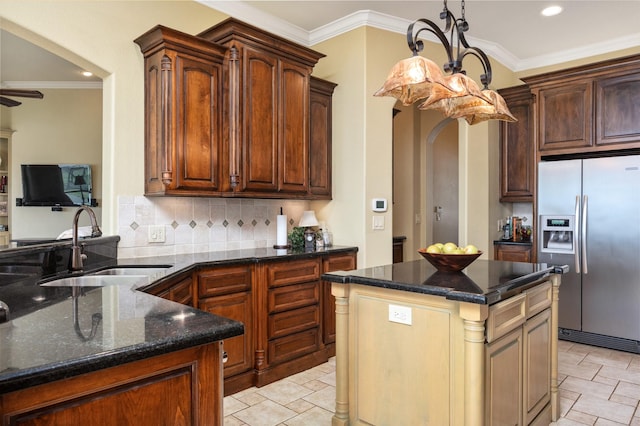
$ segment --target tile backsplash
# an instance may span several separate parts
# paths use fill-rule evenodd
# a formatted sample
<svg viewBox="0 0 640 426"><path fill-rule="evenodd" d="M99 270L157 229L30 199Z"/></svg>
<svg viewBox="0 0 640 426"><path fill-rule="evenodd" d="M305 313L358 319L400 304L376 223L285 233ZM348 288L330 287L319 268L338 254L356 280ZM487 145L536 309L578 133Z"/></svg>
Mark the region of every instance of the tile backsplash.
<svg viewBox="0 0 640 426"><path fill-rule="evenodd" d="M118 196L118 232L121 238L118 249L118 257L122 258L155 256L273 246L276 241L276 219L281 207L288 220L288 233L298 223L303 211L310 207L307 201L173 197ZM149 242L149 226L163 226L165 233L165 242Z"/></svg>

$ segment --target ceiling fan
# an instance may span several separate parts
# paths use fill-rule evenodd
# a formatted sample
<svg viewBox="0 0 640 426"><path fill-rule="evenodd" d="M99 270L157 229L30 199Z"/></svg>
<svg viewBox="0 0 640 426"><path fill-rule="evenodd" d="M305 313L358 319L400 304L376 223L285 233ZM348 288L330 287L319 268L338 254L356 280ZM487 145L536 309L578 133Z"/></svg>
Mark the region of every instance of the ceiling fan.
<svg viewBox="0 0 640 426"><path fill-rule="evenodd" d="M33 98L37 99L41 99L45 96L39 91L33 90L11 89L0 89L0 104L8 107L12 107L16 106L21 105L21 102L6 97L4 96L18 97Z"/></svg>

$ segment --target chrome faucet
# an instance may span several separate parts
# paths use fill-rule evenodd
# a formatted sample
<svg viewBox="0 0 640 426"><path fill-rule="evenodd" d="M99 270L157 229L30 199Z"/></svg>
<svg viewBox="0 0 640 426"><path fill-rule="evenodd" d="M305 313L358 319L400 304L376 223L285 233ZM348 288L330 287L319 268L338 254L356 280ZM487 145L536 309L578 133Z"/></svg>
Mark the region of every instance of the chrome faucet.
<svg viewBox="0 0 640 426"><path fill-rule="evenodd" d="M97 220L94 211L89 207L84 205L79 207L74 216L72 227L72 248L71 271L82 271L83 267L83 260L86 259L86 255L82 253L81 248L78 243L78 222L80 214L83 210L88 213L91 222L92 230L91 237L100 237L102 233L97 223Z"/></svg>

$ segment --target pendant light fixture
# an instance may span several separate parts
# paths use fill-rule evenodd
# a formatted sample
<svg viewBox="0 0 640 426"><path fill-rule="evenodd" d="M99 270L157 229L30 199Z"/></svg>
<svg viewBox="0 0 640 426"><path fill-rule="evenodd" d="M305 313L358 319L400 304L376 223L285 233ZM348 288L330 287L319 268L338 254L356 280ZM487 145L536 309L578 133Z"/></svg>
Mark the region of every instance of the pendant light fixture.
<svg viewBox="0 0 640 426"><path fill-rule="evenodd" d="M447 0L444 0L444 7L439 18L445 20L445 27L443 31L432 21L422 18L410 24L407 30L407 43L414 56L398 62L392 69L382 87L373 96L390 96L399 100L406 106L421 101L418 108L423 110L430 109L441 111L447 118L463 118L471 125L482 121L491 120L517 121L510 112L504 100L499 94L488 87L491 82L492 74L490 61L483 51L469 45L464 36L469 27L465 17L465 1L462 0L461 19L456 19L447 6ZM444 74L435 62L419 55L424 48L424 42L418 38L423 31L427 31L435 35L444 47L449 60L443 65ZM462 66L463 60L469 55L476 57L484 67L480 78L482 90L475 81L467 76ZM448 39L446 33L450 33Z"/></svg>

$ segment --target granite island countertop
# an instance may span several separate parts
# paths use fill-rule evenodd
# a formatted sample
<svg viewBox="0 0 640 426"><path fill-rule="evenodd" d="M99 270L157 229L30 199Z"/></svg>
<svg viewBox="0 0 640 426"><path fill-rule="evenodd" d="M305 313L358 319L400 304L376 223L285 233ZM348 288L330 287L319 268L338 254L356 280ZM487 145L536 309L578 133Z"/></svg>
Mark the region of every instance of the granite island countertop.
<svg viewBox="0 0 640 426"><path fill-rule="evenodd" d="M305 258L357 249L353 247L329 247L320 251L310 252L263 248L125 259L101 259L98 263L86 268L86 274L109 267L162 266L146 278L120 285L109 283L107 278L103 287L83 287L79 295L70 287L40 286L45 282L65 276L66 272L59 272L53 267L52 274L43 276L44 267L38 266L38 261L49 258L59 258L61 252L66 253L68 243L60 242L55 244L12 249L0 252L0 269L4 265L7 272L0 271L0 299L12 307L11 322L0 324L0 394L182 349L229 338L244 333L243 323L221 317L145 293L154 287L200 267L262 261ZM96 252L88 254L90 259L105 249L88 247ZM114 237L105 237L89 242L106 241L113 242ZM48 252L55 248L55 255Z"/></svg>
<svg viewBox="0 0 640 426"><path fill-rule="evenodd" d="M322 280L346 284L358 284L445 297L447 299L479 304L493 304L517 294L538 283L543 279L553 273L566 273L566 267L543 264L498 261L478 259L461 272L451 273L438 271L425 259L418 260L345 272L341 271L323 274Z"/></svg>

